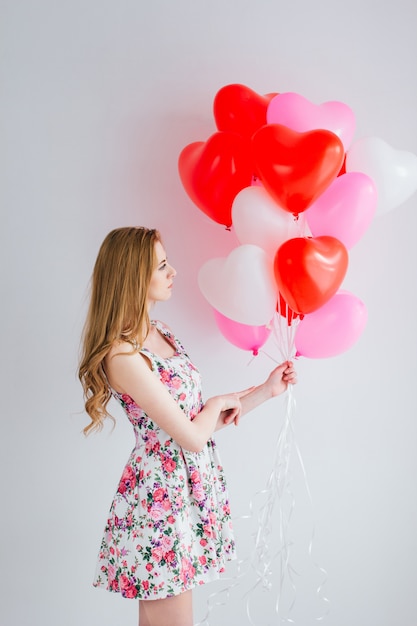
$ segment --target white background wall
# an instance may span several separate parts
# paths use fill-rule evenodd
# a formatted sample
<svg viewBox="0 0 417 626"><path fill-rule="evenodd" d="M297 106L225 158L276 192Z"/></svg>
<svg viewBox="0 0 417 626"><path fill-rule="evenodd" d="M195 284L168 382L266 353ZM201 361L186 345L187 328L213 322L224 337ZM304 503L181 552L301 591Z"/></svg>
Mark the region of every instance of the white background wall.
<svg viewBox="0 0 417 626"><path fill-rule="evenodd" d="M225 254L237 244L234 236L207 219L187 198L177 175L177 155L188 142L205 139L215 130L211 108L214 95L221 86L239 81L260 93L296 91L316 103L338 99L352 107L358 123L355 138L375 134L397 148L417 152L416 5L414 0L322 2L263 0L119 0L1 0L1 222L2 320L1 517L0 622L6 626L118 626L136 624L136 604L90 587L98 546L112 496L134 439L121 413L115 431L84 439L80 431L87 422L75 370L91 271L100 242L112 227L141 224L161 228L170 259L178 271L174 297L156 315L170 323L204 374L206 396L244 387L264 379L272 363L263 355L250 362L250 355L228 344L220 335L196 283L197 271L208 258ZM303 476L294 457L292 485L296 511L291 529L295 553L303 564L295 581L297 596L292 616L299 625L310 626L326 609L314 590L321 579L307 552L314 526L314 559L329 572L325 589L331 610L324 622L332 626L414 626L416 622L416 401L415 397L416 299L416 195L399 208L375 219L367 234L350 253L350 265L344 286L364 300L370 313L367 329L353 350L327 361L300 359L295 426L314 505L310 508ZM248 513L250 499L265 486L270 471L275 441L283 422L284 406L279 398L257 411L239 428L221 432L217 438L227 472L236 519ZM213 610L209 626L246 624L243 590L252 584L250 577L233 591L228 605ZM249 553L256 520L236 520L241 557ZM280 623L267 593L254 612L259 626ZM218 588L208 586L196 595L196 620L203 616L208 593Z"/></svg>

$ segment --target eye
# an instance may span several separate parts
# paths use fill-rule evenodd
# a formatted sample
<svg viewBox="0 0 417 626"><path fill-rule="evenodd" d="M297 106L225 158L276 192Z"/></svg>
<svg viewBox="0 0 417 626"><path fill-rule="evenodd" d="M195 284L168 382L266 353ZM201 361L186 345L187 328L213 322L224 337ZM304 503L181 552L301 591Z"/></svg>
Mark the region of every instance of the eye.
<svg viewBox="0 0 417 626"><path fill-rule="evenodd" d="M167 267L167 263L165 261L163 264L159 266L159 269L162 270L166 268Z"/></svg>

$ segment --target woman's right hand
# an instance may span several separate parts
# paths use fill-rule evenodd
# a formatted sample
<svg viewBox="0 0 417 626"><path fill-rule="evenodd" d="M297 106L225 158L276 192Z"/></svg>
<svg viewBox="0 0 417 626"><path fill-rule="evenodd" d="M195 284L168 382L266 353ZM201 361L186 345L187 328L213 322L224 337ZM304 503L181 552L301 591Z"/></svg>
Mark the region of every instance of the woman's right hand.
<svg viewBox="0 0 417 626"><path fill-rule="evenodd" d="M224 425L232 423L233 421L237 422L240 416L242 410L239 392L211 397L207 400L206 405L214 405L218 413L220 420Z"/></svg>
<svg viewBox="0 0 417 626"><path fill-rule="evenodd" d="M220 407L217 429L224 427L234 422L234 425L237 426L242 412L242 408L241 399L252 392L256 388L253 386L239 392L212 397L206 402L217 402L221 408Z"/></svg>

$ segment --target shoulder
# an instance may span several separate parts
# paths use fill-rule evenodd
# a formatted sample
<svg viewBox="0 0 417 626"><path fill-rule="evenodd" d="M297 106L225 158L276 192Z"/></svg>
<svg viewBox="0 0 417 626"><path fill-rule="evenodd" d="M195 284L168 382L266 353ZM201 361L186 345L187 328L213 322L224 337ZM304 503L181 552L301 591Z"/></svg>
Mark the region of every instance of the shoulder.
<svg viewBox="0 0 417 626"><path fill-rule="evenodd" d="M125 370L127 369L141 367L146 364L146 369L152 369L149 363L147 356L141 353L139 346L132 342L120 340L115 340L105 358L104 364L105 364L106 371Z"/></svg>
<svg viewBox="0 0 417 626"><path fill-rule="evenodd" d="M117 391L121 393L129 393L130 380L136 380L144 382L149 381L149 376L154 377L151 371L152 366L147 357L138 351L137 347L126 341L115 341L109 351L105 358L104 365L106 373L110 386Z"/></svg>
<svg viewBox="0 0 417 626"><path fill-rule="evenodd" d="M131 342L120 340L115 340L112 344L106 356L106 361L112 360L116 356L124 354L132 354L136 352L137 348Z"/></svg>

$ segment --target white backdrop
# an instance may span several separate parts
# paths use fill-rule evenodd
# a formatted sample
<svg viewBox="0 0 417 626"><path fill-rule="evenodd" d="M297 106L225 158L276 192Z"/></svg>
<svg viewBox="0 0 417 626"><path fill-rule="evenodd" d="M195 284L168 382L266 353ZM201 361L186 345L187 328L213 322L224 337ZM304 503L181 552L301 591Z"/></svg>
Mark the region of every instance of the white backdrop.
<svg viewBox="0 0 417 626"><path fill-rule="evenodd" d="M225 254L236 245L235 236L209 220L186 198L177 173L177 155L188 142L205 139L215 130L211 108L214 95L223 84L244 83L259 93L294 91L317 103L337 99L351 106L358 122L355 138L375 134L397 148L417 152L416 5L414 0L332 2L250 0L119 0L1 0L0 11L2 131L1 146L2 325L1 546L0 622L6 626L119 626L137 623L137 603L91 588L97 550L110 502L133 441L129 426L118 411L117 429L84 439L80 431L87 422L75 371L91 271L101 241L112 227L141 224L161 228L170 259L178 271L173 299L155 314L173 327L204 374L205 396L241 388L262 381L273 363L263 354L255 359L224 341L197 286L197 271L208 258ZM352 252L344 286L365 301L370 316L366 331L353 349L333 359L320 360L299 359L295 430L312 495L311 508L302 471L294 456L292 483L295 511L290 531L294 546L296 601L291 615L301 626L309 626L328 609L315 592L322 579L314 561L328 571L324 591L330 602L326 622L331 626L414 626L416 613L415 574L417 512L416 508L415 283L416 195L400 207L376 219ZM285 413L280 398L257 410L240 428L219 432L217 439L228 475L234 517L250 516L249 503L264 488L270 472L274 447ZM228 603L211 611L210 626L247 624L243 594L255 580L250 574L232 592ZM249 555L257 519L235 519L241 557ZM257 625L280 624L273 608L275 588L254 608ZM196 621L204 615L207 597L217 585L199 589L195 601ZM314 529L313 560L307 550Z"/></svg>

